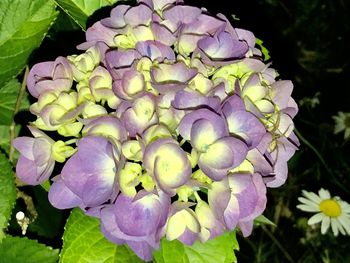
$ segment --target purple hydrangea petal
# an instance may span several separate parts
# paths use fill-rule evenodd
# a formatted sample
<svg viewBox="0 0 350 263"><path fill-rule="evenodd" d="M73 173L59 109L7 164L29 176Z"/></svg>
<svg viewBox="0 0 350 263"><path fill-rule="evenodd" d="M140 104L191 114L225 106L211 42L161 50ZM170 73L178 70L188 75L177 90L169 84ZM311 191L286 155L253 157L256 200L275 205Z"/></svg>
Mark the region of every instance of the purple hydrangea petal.
<svg viewBox="0 0 350 263"><path fill-rule="evenodd" d="M51 160L52 160L52 147L51 149L52 144L50 141L45 138L35 138L32 150L33 152L33 159L36 165L39 166L45 165L47 163Z"/></svg>
<svg viewBox="0 0 350 263"><path fill-rule="evenodd" d="M284 81L280 80L272 84L272 99L275 104L279 106L280 109L283 109L287 107L293 88L293 85L291 81Z"/></svg>
<svg viewBox="0 0 350 263"><path fill-rule="evenodd" d="M129 108L122 114L121 119L124 125L127 130L130 137L134 137L138 134L142 134L147 128L154 124L158 123L158 117L155 111L156 109L155 101L154 97L150 94L145 94L145 95L136 99L133 104L131 108Z"/></svg>
<svg viewBox="0 0 350 263"><path fill-rule="evenodd" d="M175 60L175 54L172 49L168 46L158 41L154 41L148 40L149 41L144 41L136 43L136 49L141 55L145 57L149 57L152 61L156 60L163 61L166 59L171 60Z"/></svg>
<svg viewBox="0 0 350 263"><path fill-rule="evenodd" d="M290 98L287 104L287 106L284 110L283 108L283 112L287 114L291 117L294 118L295 116L298 112L298 106L293 98Z"/></svg>
<svg viewBox="0 0 350 263"><path fill-rule="evenodd" d="M40 184L49 178L53 170L55 163L55 161L52 155L52 146L55 142L53 140L37 129L33 127L29 127L30 130L35 137L36 138L26 137L19 137L14 139L12 143L15 149L17 149L20 153L20 157L17 163L16 168L16 173L19 178L24 182L34 185Z"/></svg>
<svg viewBox="0 0 350 263"><path fill-rule="evenodd" d="M28 90L33 97L38 98L40 94L48 90L53 91L68 91L72 87L73 77L71 68L67 59L62 57L58 57L55 61L49 62L45 62L39 63L33 66L28 75L27 80L27 86Z"/></svg>
<svg viewBox="0 0 350 263"><path fill-rule="evenodd" d="M286 138L281 137L276 143L277 144L275 148L270 154L271 154L272 161L274 166L274 177L272 181L269 181L265 184L269 187L278 187L282 185L286 180L288 175L288 167L287 162L294 154L297 149L297 147Z"/></svg>
<svg viewBox="0 0 350 263"><path fill-rule="evenodd" d="M34 160L34 154L33 149L36 138L26 137L18 137L14 139L12 143L13 147L19 151L21 155L28 159ZM49 143L48 147L49 149L51 145Z"/></svg>
<svg viewBox="0 0 350 263"><path fill-rule="evenodd" d="M251 113L246 111L236 111L227 115L224 112L230 133L234 134L242 138L247 144L251 149L257 146L266 132L265 126L261 123L257 117Z"/></svg>
<svg viewBox="0 0 350 263"><path fill-rule="evenodd" d="M140 53L135 50L131 49L130 50L126 50L124 51L120 50L116 50L108 51L106 54L106 66L111 75L114 80L122 78L123 74L126 70L129 70L129 67L133 64L136 59L141 58L141 57Z"/></svg>
<svg viewBox="0 0 350 263"><path fill-rule="evenodd" d="M240 40L244 40L248 45L250 48L254 48L256 41L256 39L253 33L250 31L242 29L236 28L235 30Z"/></svg>
<svg viewBox="0 0 350 263"><path fill-rule="evenodd" d="M214 125L215 125L216 129L218 129L223 136L226 134L228 135L228 129L225 120L218 114L208 109L199 109L185 115L181 121L178 128L179 132L179 133L184 139L189 140L190 140L191 136L191 130L194 123L198 120L203 119L207 120Z"/></svg>
<svg viewBox="0 0 350 263"><path fill-rule="evenodd" d="M231 137L225 137L218 140L214 143L209 146L207 151L200 154L198 165L200 168L207 176L216 181L221 180L227 175L228 171L236 167L242 163L245 158L247 154L247 145L241 141L235 138Z"/></svg>
<svg viewBox="0 0 350 263"><path fill-rule="evenodd" d="M122 78L123 79L114 81L113 86L113 91L119 98L127 100L134 100L136 95L137 96L144 91L145 87L145 83L144 76L136 70L131 69L129 70L125 70L123 74Z"/></svg>
<svg viewBox="0 0 350 263"><path fill-rule="evenodd" d="M110 17L101 20L102 25L113 28L123 28L126 24L124 17L124 15L129 8L130 10L130 6L128 5L117 5L116 7L112 9Z"/></svg>
<svg viewBox="0 0 350 263"><path fill-rule="evenodd" d="M190 209L186 207L191 206L187 204L180 204L176 202L172 204L172 209L171 214L167 223L166 230L166 238L171 241L175 239L179 240L183 243L190 246L197 240L199 235L200 229L200 224L195 213Z"/></svg>
<svg viewBox="0 0 350 263"><path fill-rule="evenodd" d="M231 193L235 195L239 203L240 216L239 217L244 220L250 219L252 220L263 212L265 208L266 204L266 187L260 175L256 174L252 175L248 174L234 174L229 176L229 182Z"/></svg>
<svg viewBox="0 0 350 263"><path fill-rule="evenodd" d="M203 242L208 241L206 240L214 238L219 235L220 235L224 232L225 228L223 224L216 218L214 213L206 202L205 202L201 200L197 203L195 210L195 212L198 218L198 220L201 226L200 240ZM203 230L203 228L208 231L207 232Z"/></svg>
<svg viewBox="0 0 350 263"><path fill-rule="evenodd" d="M64 183L61 179L57 179L51 186L48 195L49 200L51 204L55 207L59 209L68 209L82 205L82 200L69 189Z"/></svg>
<svg viewBox="0 0 350 263"><path fill-rule="evenodd" d="M170 204L170 197L161 193L158 195L154 193L148 193L145 191L141 191L134 199L127 197L122 194L119 195L115 204L104 207L101 211L101 229L105 236L112 241L118 244L126 242L130 245L131 249L141 257L145 257L147 261L150 248L159 248L159 243L160 239L156 238L156 234L164 225L166 221L162 218L166 218L169 212Z"/></svg>
<svg viewBox="0 0 350 263"><path fill-rule="evenodd" d="M105 26L99 21L95 23L91 27L87 29L86 34L86 41L95 44L98 42L102 42L109 46L109 47L113 47L116 46L115 41L114 43L114 38L117 34L118 31L111 28L109 28Z"/></svg>
<svg viewBox="0 0 350 263"><path fill-rule="evenodd" d="M226 61L224 62L230 61L244 57L244 56L248 50L248 46L246 43L233 38L228 32L221 32L217 35L212 37L210 36L205 37L198 42L198 47L202 52L209 60L216 61Z"/></svg>
<svg viewBox="0 0 350 263"><path fill-rule="evenodd" d="M140 4L140 5L132 7L129 9L127 11L124 16L125 21L127 25L133 26L144 25L148 25L151 20L152 14L152 10L146 5Z"/></svg>
<svg viewBox="0 0 350 263"><path fill-rule="evenodd" d="M213 182L210 189L208 191L208 199L209 205L215 215L228 229L233 230L236 226L238 222L239 218L239 208L238 201L234 195L231 195L231 191L230 191L227 177L223 180L218 182Z"/></svg>
<svg viewBox="0 0 350 263"><path fill-rule="evenodd" d="M168 7L168 6L177 3L175 4L183 3L183 0L153 0L153 5L155 6L153 6L155 10L162 10Z"/></svg>
<svg viewBox="0 0 350 263"><path fill-rule="evenodd" d="M263 175L268 175L272 173L273 172L273 168L271 164L268 160L257 148L249 150L246 159L253 165L254 169L254 171L261 173Z"/></svg>
<svg viewBox="0 0 350 263"><path fill-rule="evenodd" d="M185 231L183 233L178 239L179 240L184 244L190 246L196 241L198 237L198 233L196 233L192 231L188 228L186 227Z"/></svg>
<svg viewBox="0 0 350 263"><path fill-rule="evenodd" d="M108 205L101 209L101 230L105 237L111 241L119 245L125 244L125 239L124 241L123 237L119 237L121 234L120 230L117 225L115 220L115 211L114 213L115 208L114 205Z"/></svg>
<svg viewBox="0 0 350 263"><path fill-rule="evenodd" d="M143 260L149 262L147 261L151 261L153 257L153 249L147 242L143 242L127 241L128 246L132 249L135 254Z"/></svg>
<svg viewBox="0 0 350 263"><path fill-rule="evenodd" d="M195 77L198 71L194 68L188 68L183 62L179 62L174 64L165 64L163 63L151 68L151 72L152 86L160 92L166 92L174 90L180 90L186 87L189 81Z"/></svg>
<svg viewBox="0 0 350 263"><path fill-rule="evenodd" d="M114 117L115 116L101 116L92 119L87 123L86 123L84 128L82 132L85 135L94 135L103 136L111 138L113 138L118 141L122 142L127 139L127 134L125 128L122 123L119 119Z"/></svg>
<svg viewBox="0 0 350 263"><path fill-rule="evenodd" d="M196 17L197 18L187 25L185 25L182 31L183 34L192 34L203 35L208 34L213 35L220 29L225 27L226 23L226 22L218 18L205 14L200 14L200 15Z"/></svg>
<svg viewBox="0 0 350 263"><path fill-rule="evenodd" d="M169 28L164 25L159 23L153 22L151 25L151 29L153 33L154 37L155 40L167 46L172 46L176 40L176 38Z"/></svg>
<svg viewBox="0 0 350 263"><path fill-rule="evenodd" d="M16 168L16 176L22 181L28 184L33 185L38 185L42 183L47 180L50 176L53 170L55 164L54 160L50 160L49 162L42 166L37 166L37 165L34 160L32 160L28 159L23 156L20 156L17 163Z"/></svg>
<svg viewBox="0 0 350 263"><path fill-rule="evenodd" d="M212 144L219 139L227 135L226 127L222 125L221 127L215 123L208 121L210 120L204 119L199 119L193 123L193 125L191 129L191 145L196 149L201 152L206 152L210 146Z"/></svg>
<svg viewBox="0 0 350 263"><path fill-rule="evenodd" d="M117 170L115 159L115 150L113 150L114 146L106 139L102 137L92 136L86 136L80 140L78 146L78 152L73 155L66 163L62 170L61 177L66 186L73 192L80 197L86 206L96 206L108 200L113 193L114 187L114 182Z"/></svg>
<svg viewBox="0 0 350 263"><path fill-rule="evenodd" d="M161 218L163 213L167 214L167 212L162 209L161 203L159 198L157 195L150 193L152 194L146 194L139 199L134 201L134 199L126 196L122 194L119 195L116 201L115 206L118 211L116 214L116 221L120 229L124 234L132 236L148 236L157 231ZM170 197L161 196L165 199L168 204L168 210L170 205Z"/></svg>
<svg viewBox="0 0 350 263"><path fill-rule="evenodd" d="M192 171L191 166L188 159L186 154L177 143L177 142L172 139L168 138L160 139L153 142L146 147L144 154L144 161L143 166L148 172L150 174L154 176L157 182L162 189L162 190L170 193L172 189L176 188L186 183L189 179L191 175Z"/></svg>
<svg viewBox="0 0 350 263"><path fill-rule="evenodd" d="M245 106L244 103L241 98L237 95L231 95L233 96L229 96L223 103L222 110L225 115L229 115L236 111L240 111L245 110Z"/></svg>
<svg viewBox="0 0 350 263"><path fill-rule="evenodd" d="M194 91L179 90L176 94L174 99L171 104L174 108L181 109L193 109L205 107L205 108L209 107L214 110L218 110L221 104L220 98L216 96L205 96L198 92Z"/></svg>
<svg viewBox="0 0 350 263"><path fill-rule="evenodd" d="M202 12L200 8L189 6L176 5L171 8L167 9L163 12L164 21L163 23L173 32L177 31L177 30L181 25L185 24L189 24L195 20Z"/></svg>

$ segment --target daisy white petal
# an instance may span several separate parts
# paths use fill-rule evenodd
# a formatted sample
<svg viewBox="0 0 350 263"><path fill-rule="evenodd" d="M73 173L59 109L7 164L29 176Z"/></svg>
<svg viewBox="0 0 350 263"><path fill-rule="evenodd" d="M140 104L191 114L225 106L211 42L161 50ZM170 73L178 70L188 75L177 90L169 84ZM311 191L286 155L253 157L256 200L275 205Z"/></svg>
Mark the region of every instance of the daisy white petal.
<svg viewBox="0 0 350 263"><path fill-rule="evenodd" d="M331 197L331 196L328 190L326 190L322 188L319 190L319 195L321 199L325 200L326 199L330 199Z"/></svg>
<svg viewBox="0 0 350 263"><path fill-rule="evenodd" d="M326 216L322 219L321 228L321 233L324 234L326 233L330 225L330 218Z"/></svg>
<svg viewBox="0 0 350 263"><path fill-rule="evenodd" d="M350 221L347 217L341 216L338 219L339 223L343 226L348 235L350 235Z"/></svg>
<svg viewBox="0 0 350 263"><path fill-rule="evenodd" d="M341 207L342 211L346 213L350 213L350 206L349 204L345 202L340 200L339 202Z"/></svg>
<svg viewBox="0 0 350 263"><path fill-rule="evenodd" d="M309 219L307 223L310 225L316 224L322 221L323 217L324 219L324 214L320 212L321 213L318 213L314 215Z"/></svg>
<svg viewBox="0 0 350 263"><path fill-rule="evenodd" d="M342 225L339 221L338 219L335 219L336 224L338 229L342 235L346 235L345 229L344 229Z"/></svg>
<svg viewBox="0 0 350 263"><path fill-rule="evenodd" d="M331 218L331 228L334 235L334 236L338 236L339 231L337 223L337 220L333 218Z"/></svg>
<svg viewBox="0 0 350 263"><path fill-rule="evenodd" d="M315 202L311 200L307 199L303 197L299 197L298 200L302 203L306 204L307 205L318 207L319 207L319 203L317 202Z"/></svg>
<svg viewBox="0 0 350 263"><path fill-rule="evenodd" d="M314 193L312 192L308 192L304 190L302 192L304 196L317 203L321 202L322 201L320 197Z"/></svg>
<svg viewBox="0 0 350 263"><path fill-rule="evenodd" d="M319 208L317 208L310 206L302 204L298 205L297 204L297 208L303 211L310 212L319 212Z"/></svg>

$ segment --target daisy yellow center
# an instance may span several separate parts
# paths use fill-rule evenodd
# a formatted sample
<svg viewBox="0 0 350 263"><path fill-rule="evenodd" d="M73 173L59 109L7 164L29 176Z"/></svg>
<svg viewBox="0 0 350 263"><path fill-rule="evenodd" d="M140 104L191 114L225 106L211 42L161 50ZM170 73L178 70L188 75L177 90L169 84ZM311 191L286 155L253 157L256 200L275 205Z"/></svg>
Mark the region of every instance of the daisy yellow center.
<svg viewBox="0 0 350 263"><path fill-rule="evenodd" d="M339 204L336 200L331 199L327 199L322 201L319 206L320 207L320 211L324 213L326 215L330 217L337 217L341 215L341 208Z"/></svg>

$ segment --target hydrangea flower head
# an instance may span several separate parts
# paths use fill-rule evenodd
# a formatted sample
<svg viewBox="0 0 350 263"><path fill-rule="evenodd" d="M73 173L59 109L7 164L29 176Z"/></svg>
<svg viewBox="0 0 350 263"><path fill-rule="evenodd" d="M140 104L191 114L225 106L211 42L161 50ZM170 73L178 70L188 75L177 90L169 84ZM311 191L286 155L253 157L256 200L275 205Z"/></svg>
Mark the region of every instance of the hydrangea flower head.
<svg viewBox="0 0 350 263"><path fill-rule="evenodd" d="M251 32L233 27L223 14L213 15L203 9L186 5L180 0L139 0L135 6L119 5L112 10L110 16L95 23L86 31L86 42L78 46L84 53L37 64L32 69L28 78L28 89L38 101L32 105L31 112L37 116L32 129L56 132L60 143L40 135L40 142L34 143L35 139L17 138L13 145L21 152L18 177L24 162L34 163L37 170L27 176L29 184L40 183L51 175L55 161L65 162L62 172L55 174L49 194L49 201L59 209L78 207L101 220L101 230L108 239L117 244L128 244L138 256L147 261L152 259L152 251L159 248L161 238L176 239L189 246L197 240L205 242L229 230L240 229L245 237L252 232L254 219L264 211L267 200L266 195L267 187L278 187L284 183L288 173L287 162L293 155L299 143L293 132L293 118L299 109L291 96L293 87L290 81L276 80L277 72L262 62L261 53L255 46L255 37Z"/></svg>

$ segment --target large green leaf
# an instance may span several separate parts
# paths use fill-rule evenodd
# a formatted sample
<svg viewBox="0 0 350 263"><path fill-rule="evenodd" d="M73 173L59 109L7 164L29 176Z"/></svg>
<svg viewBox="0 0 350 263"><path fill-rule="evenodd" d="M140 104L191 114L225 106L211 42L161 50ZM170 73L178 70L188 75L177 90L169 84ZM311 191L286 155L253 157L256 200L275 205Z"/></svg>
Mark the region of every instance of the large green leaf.
<svg viewBox="0 0 350 263"><path fill-rule="evenodd" d="M8 155L10 151L10 126L8 125L0 125L0 150ZM16 125L15 128L15 137L17 137L21 128L21 126L20 125ZM17 160L20 152L16 151L13 154L14 160Z"/></svg>
<svg viewBox="0 0 350 263"><path fill-rule="evenodd" d="M10 236L5 238L0 246L0 263L12 263L16 262L31 263L53 263L57 262L58 256L58 250L47 247L43 244L39 244L37 241L28 239L25 237L22 238L18 237L12 237Z"/></svg>
<svg viewBox="0 0 350 263"><path fill-rule="evenodd" d="M14 112L17 99L20 88L20 84L16 79L12 79L7 83L0 89L0 125L9 125L12 123L13 117ZM19 109L20 110L24 110L28 109L29 105L28 97L26 95L23 99L23 100Z"/></svg>
<svg viewBox="0 0 350 263"><path fill-rule="evenodd" d="M26 64L29 57L33 50L39 46L49 28L55 19L58 12L55 11L55 5L53 1L43 0L1 0L0 3L0 81L0 87L6 82L18 74Z"/></svg>
<svg viewBox="0 0 350 263"><path fill-rule="evenodd" d="M106 6L111 5L117 2L119 0L55 0L55 1L67 14L71 16L78 25L84 30L86 29L86 22L89 16L93 14L94 12L102 7Z"/></svg>
<svg viewBox="0 0 350 263"><path fill-rule="evenodd" d="M7 159L4 155L0 153L0 243L3 238L4 234L3 230L7 227L8 220L10 219L12 209L14 205L16 198L16 191L14 181L14 174L10 165ZM0 260L1 262L1 255Z"/></svg>
<svg viewBox="0 0 350 263"><path fill-rule="evenodd" d="M233 250L239 248L236 238L235 232L227 232L222 235L204 243L197 241L191 246L187 246L176 240L172 241L168 241L164 238L161 242L161 250L154 252L154 258L156 263L225 263L229 263L236 262L236 258Z"/></svg>
<svg viewBox="0 0 350 263"><path fill-rule="evenodd" d="M76 208L72 212L66 224L63 239L63 248L60 257L60 262L65 263L93 263L97 262L102 263L135 263L142 262L127 246L118 246L105 239L99 228L99 220L85 215L81 210Z"/></svg>

